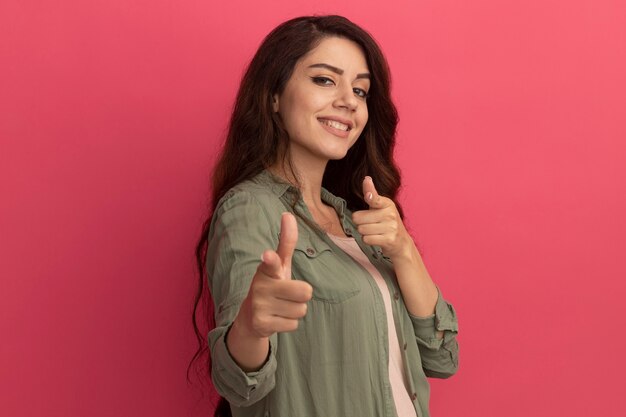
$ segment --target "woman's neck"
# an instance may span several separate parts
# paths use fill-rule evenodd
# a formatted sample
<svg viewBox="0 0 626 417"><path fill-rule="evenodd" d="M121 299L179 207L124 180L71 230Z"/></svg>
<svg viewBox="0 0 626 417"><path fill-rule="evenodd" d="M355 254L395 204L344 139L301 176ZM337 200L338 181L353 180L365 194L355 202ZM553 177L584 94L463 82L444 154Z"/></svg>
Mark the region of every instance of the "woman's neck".
<svg viewBox="0 0 626 417"><path fill-rule="evenodd" d="M271 173L287 181L292 184L297 185L302 195L303 200L309 209L321 208L323 204L321 197L321 191L325 165L318 164L318 166L302 166L302 164L294 163L291 165L286 162L282 164L276 164L268 168ZM299 167L292 169L291 166Z"/></svg>
<svg viewBox="0 0 626 417"><path fill-rule="evenodd" d="M273 166L268 169L271 173L290 182L299 186L304 202L315 221L321 229L328 233L341 237L346 237L341 224L338 214L333 207L325 204L321 198L321 192L323 175L325 166L321 168L311 167L303 169L299 164L297 172L289 168L287 164L283 164L279 166Z"/></svg>

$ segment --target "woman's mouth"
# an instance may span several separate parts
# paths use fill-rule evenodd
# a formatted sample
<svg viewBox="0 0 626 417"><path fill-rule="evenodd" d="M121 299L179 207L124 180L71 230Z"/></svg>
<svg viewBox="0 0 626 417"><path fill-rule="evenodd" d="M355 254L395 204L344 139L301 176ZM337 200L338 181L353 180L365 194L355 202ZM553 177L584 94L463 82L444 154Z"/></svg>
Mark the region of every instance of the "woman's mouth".
<svg viewBox="0 0 626 417"><path fill-rule="evenodd" d="M345 131L347 132L348 131L352 128L348 125L335 120L325 119L321 118L317 120L322 124L322 125L330 127L334 129Z"/></svg>

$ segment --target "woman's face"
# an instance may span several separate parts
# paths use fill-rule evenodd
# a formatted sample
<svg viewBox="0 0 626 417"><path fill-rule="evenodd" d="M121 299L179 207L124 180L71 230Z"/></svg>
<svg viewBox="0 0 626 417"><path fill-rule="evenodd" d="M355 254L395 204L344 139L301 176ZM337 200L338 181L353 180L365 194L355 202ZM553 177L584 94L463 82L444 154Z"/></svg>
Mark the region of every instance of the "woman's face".
<svg viewBox="0 0 626 417"><path fill-rule="evenodd" d="M368 113L366 98L370 85L370 76L365 57L360 47L352 41L337 37L330 37L322 40L319 45L298 61L291 76L282 94L274 96L274 111L279 113L289 137L291 159L298 166L305 166L319 162L325 163L329 160L343 158L351 146L356 142L368 120Z"/></svg>

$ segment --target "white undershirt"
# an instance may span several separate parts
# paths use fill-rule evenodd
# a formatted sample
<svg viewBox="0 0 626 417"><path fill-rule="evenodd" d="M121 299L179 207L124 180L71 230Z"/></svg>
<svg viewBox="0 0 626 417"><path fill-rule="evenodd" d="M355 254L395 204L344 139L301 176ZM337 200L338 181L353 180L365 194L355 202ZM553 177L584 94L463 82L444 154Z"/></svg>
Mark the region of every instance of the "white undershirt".
<svg viewBox="0 0 626 417"><path fill-rule="evenodd" d="M415 409L406 386L406 381L401 350L395 326L391 304L391 297L387 285L380 273L369 260L366 255L362 252L355 239L350 237L346 238L336 236L328 234L335 244L365 268L376 283L382 295L386 313L388 331L389 353L388 373L395 405L398 417L417 417Z"/></svg>

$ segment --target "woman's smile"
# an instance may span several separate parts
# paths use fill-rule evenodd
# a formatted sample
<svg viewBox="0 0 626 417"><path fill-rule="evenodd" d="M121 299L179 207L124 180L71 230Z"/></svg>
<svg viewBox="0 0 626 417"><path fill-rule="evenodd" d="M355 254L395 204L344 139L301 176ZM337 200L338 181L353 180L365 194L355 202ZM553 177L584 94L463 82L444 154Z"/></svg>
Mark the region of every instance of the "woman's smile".
<svg viewBox="0 0 626 417"><path fill-rule="evenodd" d="M342 138L346 138L349 137L349 132L352 128L350 122L340 122L340 121L328 118L318 118L318 120L324 129L333 134Z"/></svg>

